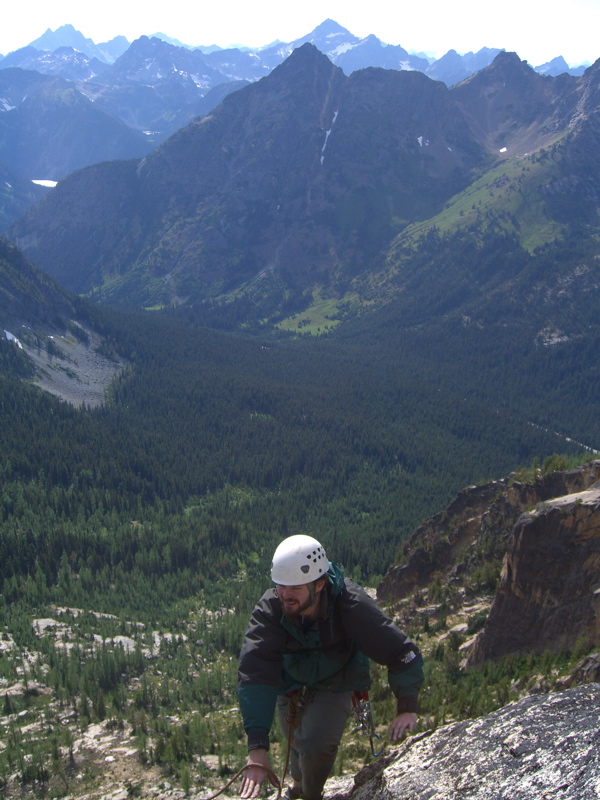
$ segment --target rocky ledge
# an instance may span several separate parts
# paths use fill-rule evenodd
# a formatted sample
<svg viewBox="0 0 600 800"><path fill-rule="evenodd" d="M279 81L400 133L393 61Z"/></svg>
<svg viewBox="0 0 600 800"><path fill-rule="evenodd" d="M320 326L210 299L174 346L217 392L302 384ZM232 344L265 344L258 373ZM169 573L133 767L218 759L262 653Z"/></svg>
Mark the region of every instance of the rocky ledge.
<svg viewBox="0 0 600 800"><path fill-rule="evenodd" d="M535 798L555 798L559 800L598 800L600 796L600 684L594 683L554 694L530 696L479 719L454 723L409 739L397 750L359 772L350 791L326 795L329 800L509 800L531 800Z"/></svg>

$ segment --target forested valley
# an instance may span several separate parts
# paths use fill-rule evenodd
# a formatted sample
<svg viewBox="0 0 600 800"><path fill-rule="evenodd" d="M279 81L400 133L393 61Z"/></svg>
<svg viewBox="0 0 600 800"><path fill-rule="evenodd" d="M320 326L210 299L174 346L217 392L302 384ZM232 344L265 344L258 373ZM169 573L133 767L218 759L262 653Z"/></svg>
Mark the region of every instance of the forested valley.
<svg viewBox="0 0 600 800"><path fill-rule="evenodd" d="M363 585L376 586L406 538L424 518L442 509L462 486L498 477L559 452L575 459L600 440L595 358L598 342L587 337L556 348L533 347L522 326L482 329L457 319L426 327L398 325L401 307L391 304L380 313L377 326L360 314L327 336L250 335L212 330L167 315L139 314L85 305L86 322L104 335L103 351L127 364L99 408L74 408L22 380L32 375L26 356L10 341L0 340L0 686L21 682L21 694L6 694L0 725L0 782L12 792L65 795L74 790L77 758L72 731L103 721L116 733L128 725L140 765L156 767L186 790L200 785L208 773L204 756L217 758L219 780L244 760L243 732L235 708L235 661L250 608L267 585L271 553L281 537L303 530L321 539L334 560ZM441 690L456 703L456 714L482 713L507 699L507 676L526 669L521 662L462 677L453 650L437 649L431 662L435 685L424 708L434 717ZM377 670L374 698L384 718L390 701ZM100 772L89 767L80 782L90 789ZM23 733L24 724L42 724L45 736ZM346 751L362 758L365 751L357 745Z"/></svg>

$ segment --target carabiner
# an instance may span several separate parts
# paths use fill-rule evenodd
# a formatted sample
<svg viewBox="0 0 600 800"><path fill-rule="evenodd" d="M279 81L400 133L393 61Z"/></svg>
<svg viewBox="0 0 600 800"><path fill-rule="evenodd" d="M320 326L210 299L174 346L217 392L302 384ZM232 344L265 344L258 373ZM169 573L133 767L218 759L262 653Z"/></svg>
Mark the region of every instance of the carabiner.
<svg viewBox="0 0 600 800"><path fill-rule="evenodd" d="M370 736L370 741L371 751L374 758L381 756L384 750L384 744L381 740L380 735L373 731ZM374 741L375 739L380 741L380 749L377 751L375 750Z"/></svg>

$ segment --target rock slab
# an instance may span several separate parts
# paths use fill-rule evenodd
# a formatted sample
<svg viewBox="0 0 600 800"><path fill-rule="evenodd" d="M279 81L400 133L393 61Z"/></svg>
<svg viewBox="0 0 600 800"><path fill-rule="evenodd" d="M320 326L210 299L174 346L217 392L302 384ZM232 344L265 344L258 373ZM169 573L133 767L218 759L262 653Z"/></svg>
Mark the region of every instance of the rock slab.
<svg viewBox="0 0 600 800"><path fill-rule="evenodd" d="M354 786L348 793L329 795L330 800L530 800L548 798L559 800L598 800L600 796L600 684L594 683L554 694L530 696L482 718L451 724L408 740L400 749L358 773Z"/></svg>

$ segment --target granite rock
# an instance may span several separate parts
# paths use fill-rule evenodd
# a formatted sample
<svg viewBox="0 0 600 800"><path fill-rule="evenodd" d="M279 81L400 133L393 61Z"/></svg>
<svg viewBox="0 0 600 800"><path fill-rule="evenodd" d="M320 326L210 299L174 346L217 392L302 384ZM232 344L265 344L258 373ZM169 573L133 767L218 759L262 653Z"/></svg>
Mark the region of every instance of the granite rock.
<svg viewBox="0 0 600 800"><path fill-rule="evenodd" d="M529 800L547 798L562 800L597 800L600 796L600 684L593 683L557 693L527 697L482 718L454 723L409 739L395 751L359 772L350 791L344 793L326 794L327 800Z"/></svg>

